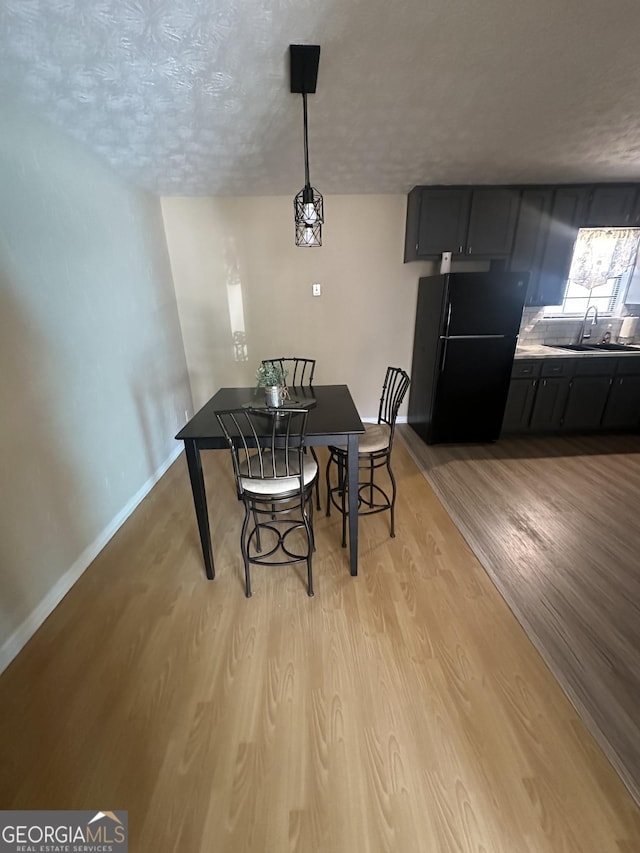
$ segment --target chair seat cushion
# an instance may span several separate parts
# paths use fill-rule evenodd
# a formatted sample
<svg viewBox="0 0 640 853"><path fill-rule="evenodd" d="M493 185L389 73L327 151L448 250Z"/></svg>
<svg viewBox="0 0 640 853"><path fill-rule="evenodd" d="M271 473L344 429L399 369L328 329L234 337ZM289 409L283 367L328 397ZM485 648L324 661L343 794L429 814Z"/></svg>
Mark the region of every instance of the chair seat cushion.
<svg viewBox="0 0 640 853"><path fill-rule="evenodd" d="M387 449L389 445L390 433L390 427L386 424L372 424L366 423L365 425L365 433L359 436L359 455L367 455ZM340 445L334 448L346 454L347 450L346 445Z"/></svg>
<svg viewBox="0 0 640 853"><path fill-rule="evenodd" d="M245 476L250 468L246 461L240 465L240 485L242 490L248 493L263 496L280 496L298 490L299 486L298 467L298 452L290 453L289 470L292 476L283 476L286 472L286 461L284 451L277 451L275 455L275 471L280 477L268 477L274 470L270 454L265 454L263 458L264 477L260 477L259 460L257 455L250 457L252 477ZM318 472L318 466L312 456L304 454L303 459L303 481L305 486L313 482Z"/></svg>

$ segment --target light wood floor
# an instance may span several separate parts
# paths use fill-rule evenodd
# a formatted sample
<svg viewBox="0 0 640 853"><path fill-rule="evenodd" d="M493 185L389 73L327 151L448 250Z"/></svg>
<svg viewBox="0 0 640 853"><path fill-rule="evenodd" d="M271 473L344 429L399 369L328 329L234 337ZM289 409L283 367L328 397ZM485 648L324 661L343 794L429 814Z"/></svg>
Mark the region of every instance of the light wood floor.
<svg viewBox="0 0 640 853"><path fill-rule="evenodd" d="M599 436L514 438L487 445L427 446L409 427L399 428L412 453L459 527L635 797L640 802L640 486L640 436Z"/></svg>
<svg viewBox="0 0 640 853"><path fill-rule="evenodd" d="M184 458L179 459L125 524L0 679L0 807L128 809L132 851L358 853L631 853L640 849L640 811L400 441L394 453L399 492L396 540L389 538L386 517L362 518L360 576L349 577L346 553L339 546L339 518L316 517L315 599L306 596L302 570L254 571L254 598L244 599L238 541L241 510L234 498L227 453L214 451L204 454L218 575L214 582L205 581Z"/></svg>

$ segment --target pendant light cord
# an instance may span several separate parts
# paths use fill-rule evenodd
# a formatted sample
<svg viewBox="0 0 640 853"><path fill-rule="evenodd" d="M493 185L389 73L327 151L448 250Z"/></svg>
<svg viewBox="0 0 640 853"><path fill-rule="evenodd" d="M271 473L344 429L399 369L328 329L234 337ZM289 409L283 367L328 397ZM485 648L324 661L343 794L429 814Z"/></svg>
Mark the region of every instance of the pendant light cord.
<svg viewBox="0 0 640 853"><path fill-rule="evenodd" d="M309 171L308 142L307 127L307 93L303 91L303 115L304 137L304 150L305 172L305 185L310 186Z"/></svg>

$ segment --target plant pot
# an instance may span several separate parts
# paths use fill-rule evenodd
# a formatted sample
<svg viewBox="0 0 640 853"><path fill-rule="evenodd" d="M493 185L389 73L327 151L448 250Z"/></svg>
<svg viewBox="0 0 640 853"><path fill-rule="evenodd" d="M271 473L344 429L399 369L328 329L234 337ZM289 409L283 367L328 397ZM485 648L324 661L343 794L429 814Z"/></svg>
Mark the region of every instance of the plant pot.
<svg viewBox="0 0 640 853"><path fill-rule="evenodd" d="M284 386L268 386L264 388L267 406L276 408L281 407L284 403L286 390Z"/></svg>

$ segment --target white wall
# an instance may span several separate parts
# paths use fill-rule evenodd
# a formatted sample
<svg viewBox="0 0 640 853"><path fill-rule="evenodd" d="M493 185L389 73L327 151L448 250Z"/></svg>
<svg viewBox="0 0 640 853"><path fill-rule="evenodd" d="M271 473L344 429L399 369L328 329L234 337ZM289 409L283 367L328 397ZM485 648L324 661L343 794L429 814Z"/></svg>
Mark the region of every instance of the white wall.
<svg viewBox="0 0 640 853"><path fill-rule="evenodd" d="M163 198L162 206L195 407L201 406L220 386L254 385L255 370L261 359L285 354L317 358L316 383L347 383L363 418L376 416L382 381L387 365L401 366L410 372L418 277L434 271L432 263L403 263L406 195L325 197L325 224L321 248L295 248L292 197L216 198ZM322 297L314 298L311 293L312 282L322 283Z"/></svg>
<svg viewBox="0 0 640 853"><path fill-rule="evenodd" d="M179 449L173 437L192 405L159 202L155 196L133 189L58 130L44 124L13 103L0 101L3 120L0 147L0 487L3 496L0 517L0 669L19 649Z"/></svg>

